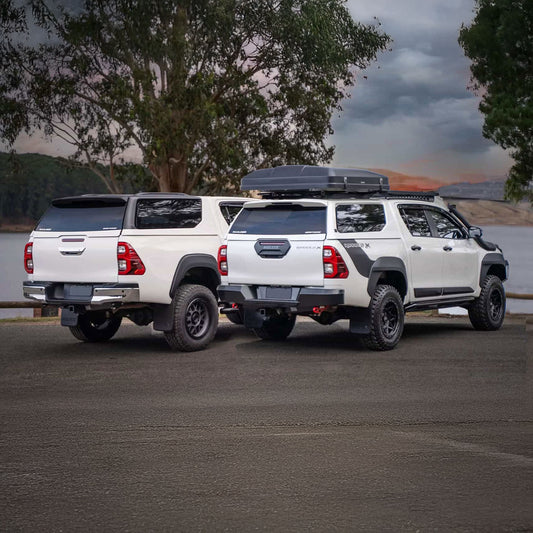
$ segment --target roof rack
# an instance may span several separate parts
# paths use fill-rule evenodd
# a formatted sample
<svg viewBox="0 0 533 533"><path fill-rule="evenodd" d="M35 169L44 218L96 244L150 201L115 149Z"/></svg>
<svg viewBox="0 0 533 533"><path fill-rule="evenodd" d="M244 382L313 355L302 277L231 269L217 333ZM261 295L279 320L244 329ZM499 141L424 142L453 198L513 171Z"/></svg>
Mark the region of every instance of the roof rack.
<svg viewBox="0 0 533 533"><path fill-rule="evenodd" d="M383 195L375 194L374 197L382 197L400 199L422 200L427 201L434 201L435 197L439 196L438 191L394 191L390 190L392 191L388 191Z"/></svg>
<svg viewBox="0 0 533 533"><path fill-rule="evenodd" d="M374 192L340 192L308 191L297 191L289 192L282 191L278 192L260 192L261 198L266 200L283 199L287 200L307 198L312 199L347 199L351 198L356 199L370 199L374 198L395 199L418 200L433 202L440 194L436 191L396 191Z"/></svg>

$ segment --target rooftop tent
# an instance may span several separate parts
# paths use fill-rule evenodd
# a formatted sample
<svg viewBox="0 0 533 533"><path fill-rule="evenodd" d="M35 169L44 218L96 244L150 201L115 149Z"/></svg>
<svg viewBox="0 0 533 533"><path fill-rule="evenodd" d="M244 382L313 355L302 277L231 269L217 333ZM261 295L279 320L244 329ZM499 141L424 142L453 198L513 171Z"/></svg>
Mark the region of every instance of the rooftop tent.
<svg viewBox="0 0 533 533"><path fill-rule="evenodd" d="M353 193L367 193L388 191L390 187L386 176L363 169L353 169L298 165L290 165L256 170L241 179L241 190L257 190L263 192L288 193L307 192L340 193L344 192Z"/></svg>

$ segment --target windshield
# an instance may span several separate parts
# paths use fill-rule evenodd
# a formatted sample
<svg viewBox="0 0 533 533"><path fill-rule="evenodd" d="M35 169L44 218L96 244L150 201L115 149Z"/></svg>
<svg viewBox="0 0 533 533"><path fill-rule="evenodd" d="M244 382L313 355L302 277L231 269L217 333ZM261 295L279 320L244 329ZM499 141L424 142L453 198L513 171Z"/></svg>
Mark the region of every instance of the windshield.
<svg viewBox="0 0 533 533"><path fill-rule="evenodd" d="M326 232L326 207L306 207L299 205L271 205L261 208L244 208L237 217L231 228L229 233L238 234L269 235L308 234L318 234Z"/></svg>
<svg viewBox="0 0 533 533"><path fill-rule="evenodd" d="M78 203L77 205L51 206L45 213L37 225L36 230L54 232L63 231L67 232L88 231L96 231L115 230L122 229L123 220L126 207L125 202L121 205L108 205L104 204L96 206L87 203L86 207Z"/></svg>

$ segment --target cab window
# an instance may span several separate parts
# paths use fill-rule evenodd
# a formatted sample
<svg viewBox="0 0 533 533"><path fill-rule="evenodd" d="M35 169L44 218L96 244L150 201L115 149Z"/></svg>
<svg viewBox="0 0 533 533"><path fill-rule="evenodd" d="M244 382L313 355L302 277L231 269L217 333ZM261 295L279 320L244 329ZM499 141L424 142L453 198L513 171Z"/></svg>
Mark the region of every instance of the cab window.
<svg viewBox="0 0 533 533"><path fill-rule="evenodd" d="M219 206L221 212L224 218L228 225L230 225L234 219L241 210L244 202L222 202Z"/></svg>

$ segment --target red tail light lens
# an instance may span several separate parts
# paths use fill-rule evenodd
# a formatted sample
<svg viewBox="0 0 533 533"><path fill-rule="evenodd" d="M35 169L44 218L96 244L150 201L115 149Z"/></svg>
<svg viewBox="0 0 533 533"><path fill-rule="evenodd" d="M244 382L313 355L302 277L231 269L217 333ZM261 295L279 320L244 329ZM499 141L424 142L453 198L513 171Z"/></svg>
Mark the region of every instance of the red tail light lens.
<svg viewBox="0 0 533 533"><path fill-rule="evenodd" d="M132 246L125 242L119 242L117 246L117 252L118 274L121 275L143 275L146 270L144 264Z"/></svg>
<svg viewBox="0 0 533 533"><path fill-rule="evenodd" d="M218 256L217 261L218 265L218 269L221 276L227 276L228 274L227 251L227 246L225 245L221 245L218 251Z"/></svg>
<svg viewBox="0 0 533 533"><path fill-rule="evenodd" d="M329 246L323 246L323 258L324 278L347 278L349 274L348 269L342 257L336 248Z"/></svg>
<svg viewBox="0 0 533 533"><path fill-rule="evenodd" d="M33 244L34 243L30 242L25 245L24 256L24 267L26 272L30 274L32 274L34 270L33 256L32 254Z"/></svg>

